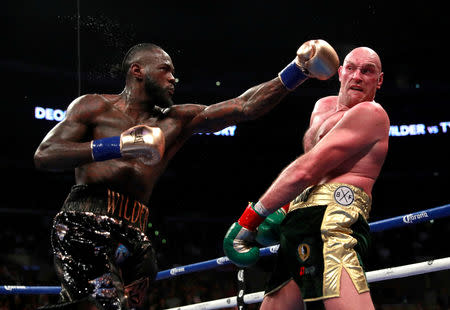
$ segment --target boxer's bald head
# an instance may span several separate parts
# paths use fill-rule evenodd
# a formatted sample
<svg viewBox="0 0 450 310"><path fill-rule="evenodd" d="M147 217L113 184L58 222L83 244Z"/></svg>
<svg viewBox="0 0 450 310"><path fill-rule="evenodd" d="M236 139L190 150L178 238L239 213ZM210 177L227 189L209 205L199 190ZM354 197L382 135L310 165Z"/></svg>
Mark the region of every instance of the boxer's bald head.
<svg viewBox="0 0 450 310"><path fill-rule="evenodd" d="M372 49L368 47L358 47L354 49L349 53L348 53L344 60L344 64L350 60L363 58L370 62L372 62L376 66L380 73L382 71L382 67L380 58L378 54Z"/></svg>

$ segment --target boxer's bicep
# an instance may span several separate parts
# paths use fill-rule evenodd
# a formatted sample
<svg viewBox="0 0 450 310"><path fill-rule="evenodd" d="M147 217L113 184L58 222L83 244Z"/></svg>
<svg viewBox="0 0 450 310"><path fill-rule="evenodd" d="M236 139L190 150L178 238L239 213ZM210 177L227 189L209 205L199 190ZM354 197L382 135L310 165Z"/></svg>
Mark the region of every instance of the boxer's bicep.
<svg viewBox="0 0 450 310"><path fill-rule="evenodd" d="M311 166L315 166L316 173L323 175L339 166L340 164L362 152L367 152L379 141L380 137L378 128L384 125L384 120L382 115L378 115L373 109L359 108L360 109L352 108L354 109L344 116L308 153L311 162Z"/></svg>
<svg viewBox="0 0 450 310"><path fill-rule="evenodd" d="M43 142L47 141L53 143L60 143L81 142L82 138L87 134L88 126L84 123L80 122L66 119L55 126L46 136L43 141Z"/></svg>
<svg viewBox="0 0 450 310"><path fill-rule="evenodd" d="M65 119L52 128L42 141L41 145L45 146L49 144L64 144L74 142L82 142L83 137L85 137L89 127L90 117L88 116L93 114L89 109L90 104L89 100L83 99L77 99L68 106Z"/></svg>
<svg viewBox="0 0 450 310"><path fill-rule="evenodd" d="M87 135L89 130L89 125L86 118L81 117L83 114L78 112L83 107L79 104L69 106L65 119L50 130L38 147L34 155L34 160L35 164L38 169L51 170L71 169L82 163L89 161L91 157L90 142L85 141Z"/></svg>

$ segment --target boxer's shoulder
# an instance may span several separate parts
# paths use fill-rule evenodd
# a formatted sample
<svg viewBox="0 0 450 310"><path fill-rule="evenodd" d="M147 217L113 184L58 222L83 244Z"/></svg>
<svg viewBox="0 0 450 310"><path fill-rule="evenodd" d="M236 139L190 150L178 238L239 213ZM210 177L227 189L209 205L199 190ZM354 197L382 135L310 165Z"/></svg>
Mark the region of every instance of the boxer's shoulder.
<svg viewBox="0 0 450 310"><path fill-rule="evenodd" d="M109 108L113 107L115 103L119 101L120 97L121 96L115 95L111 95L91 94L86 94L77 98L70 104L69 109L70 107L74 107L91 106L97 108Z"/></svg>
<svg viewBox="0 0 450 310"><path fill-rule="evenodd" d="M338 97L336 96L328 96L326 97L320 98L316 103L314 107L313 114L322 114L331 110L334 110L336 107Z"/></svg>
<svg viewBox="0 0 450 310"><path fill-rule="evenodd" d="M69 106L67 110L67 117L76 117L82 119L88 119L94 116L108 111L114 108L114 103L118 101L118 96L112 97L115 95L108 95L108 97L104 95L94 94L86 94L75 99Z"/></svg>
<svg viewBox="0 0 450 310"><path fill-rule="evenodd" d="M384 136L388 136L389 129L390 123L389 117L383 107L379 104L374 101L365 101L360 103L359 103L348 110L345 114L346 114L347 124L354 124L358 126L362 126L366 131L370 131L374 133L380 134Z"/></svg>
<svg viewBox="0 0 450 310"><path fill-rule="evenodd" d="M349 110L353 111L357 113L362 113L371 115L373 117L377 117L388 118L387 114L383 107L378 103L374 101L364 101L359 103Z"/></svg>
<svg viewBox="0 0 450 310"><path fill-rule="evenodd" d="M334 96L329 96L323 97L318 100L317 99L316 105L323 106L335 105L337 103L338 97L339 96L332 95Z"/></svg>

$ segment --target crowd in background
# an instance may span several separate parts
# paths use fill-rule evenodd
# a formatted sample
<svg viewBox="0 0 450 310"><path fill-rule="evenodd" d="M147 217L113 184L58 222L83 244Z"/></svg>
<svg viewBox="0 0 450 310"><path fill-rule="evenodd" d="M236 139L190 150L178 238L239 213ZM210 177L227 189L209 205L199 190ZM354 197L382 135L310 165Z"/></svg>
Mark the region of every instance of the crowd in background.
<svg viewBox="0 0 450 310"><path fill-rule="evenodd" d="M51 215L4 213L1 217L0 243L2 250L0 256L0 285L59 285L53 270L51 248L49 242ZM368 270L375 270L441 258L448 256L448 249L441 236L449 236L450 230L447 218L434 221L418 224L414 226L373 233L373 242ZM221 249L223 230L227 226L214 223L198 225L189 221L183 222L178 219L176 226L172 223L162 232L155 234L155 227L148 232L151 237L158 252L158 261L162 270L224 256ZM233 296L237 294L236 266L229 265L218 269L183 275L154 283L147 305L149 310L157 310ZM401 279L371 283L372 297L378 309L388 310L405 309L449 310L450 270ZM29 310L57 299L58 295L0 295L0 310ZM246 287L248 293L263 290L265 278L270 268L270 258L264 258L255 267L248 269ZM258 309L258 304L248 305L248 309Z"/></svg>

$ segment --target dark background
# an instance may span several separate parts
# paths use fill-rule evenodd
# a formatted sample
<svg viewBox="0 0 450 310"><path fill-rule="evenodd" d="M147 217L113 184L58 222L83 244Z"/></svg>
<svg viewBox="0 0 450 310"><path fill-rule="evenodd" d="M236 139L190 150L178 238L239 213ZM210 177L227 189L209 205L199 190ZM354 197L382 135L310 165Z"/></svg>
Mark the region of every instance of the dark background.
<svg viewBox="0 0 450 310"><path fill-rule="evenodd" d="M1 15L2 43L0 54L3 93L0 167L4 178L0 207L17 221L7 220L18 230L36 225L37 217L23 216L31 214L43 215L41 234L47 239L52 217L60 207L73 182L73 173L36 172L33 165L33 153L45 135L57 122L34 119L34 106L65 110L68 104L82 93L120 93L124 83L108 74L112 65L120 63L126 51L137 42L154 42L171 54L179 80L174 98L177 104L192 102L207 105L238 96L251 86L273 78L294 58L297 48L305 41L318 38L324 39L334 46L341 59L355 46L368 46L377 51L383 63L384 83L376 98L389 113L392 125L422 123L428 126L450 121L449 99L448 20L443 5L437 1L238 1L221 1L207 4L195 1L172 2L152 1L24 1L5 2ZM242 211L248 201L255 201L287 164L302 153L301 138L307 127L310 113L317 98L338 93L339 82L336 76L327 81L308 80L269 114L257 120L238 125L235 137L194 136L175 157L157 186L149 204L154 225L161 233L156 239L167 239L160 252L177 251L177 255L167 255L161 263L163 267L222 256L221 239L229 226ZM445 133L441 133L403 137L391 137L389 154L373 193L372 221L448 204L449 160L448 151L450 132ZM414 228L433 231L436 236L427 240L427 257L449 256L448 242L443 246L441 236L449 238L445 219L434 222L434 228ZM411 231L395 230L378 237L381 244L394 242L410 244ZM398 253L385 262L387 266L415 261L413 250L406 245L406 253ZM40 245L40 251L50 251L49 241L45 239ZM374 268L383 265L379 260L374 260Z"/></svg>

